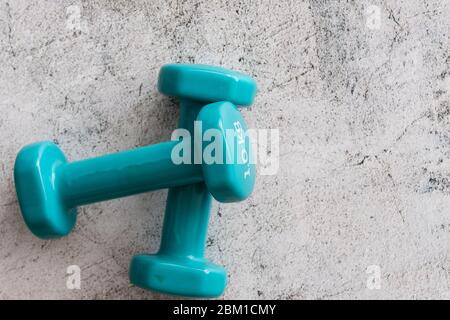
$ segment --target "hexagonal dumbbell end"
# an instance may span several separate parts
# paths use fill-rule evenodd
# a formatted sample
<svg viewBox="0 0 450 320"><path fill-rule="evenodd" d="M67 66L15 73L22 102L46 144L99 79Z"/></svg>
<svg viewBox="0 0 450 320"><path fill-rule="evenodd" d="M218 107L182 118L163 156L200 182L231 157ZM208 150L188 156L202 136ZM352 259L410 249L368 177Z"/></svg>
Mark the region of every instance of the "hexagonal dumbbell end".
<svg viewBox="0 0 450 320"><path fill-rule="evenodd" d="M20 207L25 221L30 230L37 236L41 238L51 238L64 236L72 230L76 220L76 210L67 208L62 198L56 177L58 176L57 171L66 164L66 158L60 149L54 144L50 142L41 142L26 146L19 153L15 161L14 172L15 185Z"/></svg>
<svg viewBox="0 0 450 320"><path fill-rule="evenodd" d="M159 74L158 87L160 92L168 96L178 97L181 101L186 100L190 100L194 102L201 102L201 106L212 102L227 101L240 106L248 106L252 104L256 94L256 83L252 78L242 73L214 66L189 64L167 64L162 67Z"/></svg>
<svg viewBox="0 0 450 320"><path fill-rule="evenodd" d="M246 123L241 114L233 104L228 102L220 102L205 106L200 112L197 118L197 122L201 124L204 138L209 139L215 138L210 144L203 142L202 149L202 155L203 159L202 164L204 178L208 190L218 202L237 202L246 199L252 192L254 187L256 171L249 137Z"/></svg>

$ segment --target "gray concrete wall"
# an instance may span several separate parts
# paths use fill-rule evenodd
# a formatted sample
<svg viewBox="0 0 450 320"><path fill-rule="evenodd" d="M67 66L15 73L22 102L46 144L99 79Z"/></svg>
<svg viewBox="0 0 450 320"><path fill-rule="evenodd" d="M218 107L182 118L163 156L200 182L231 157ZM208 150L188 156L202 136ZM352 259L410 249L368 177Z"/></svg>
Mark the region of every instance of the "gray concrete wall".
<svg viewBox="0 0 450 320"><path fill-rule="evenodd" d="M253 197L239 204L215 204L211 216L207 253L208 258L227 267L229 282L224 298L340 299L347 298L450 298L450 4L449 0L279 1L156 1L113 0L60 1L0 0L0 298L121 298L156 299L165 297L130 286L127 275L130 258L137 253L157 251L167 191L163 191L82 207L75 231L66 239L41 241L30 233L22 221L15 194L12 172L15 155L23 145L43 139L56 140L72 161L167 140L177 123L178 111L175 102L161 96L155 88L159 66L171 62L189 62L219 65L249 73L258 81L259 92L255 106L243 113L251 128L280 130L279 169L276 175L259 175ZM70 264L81 267L81 290L66 289L66 269Z"/></svg>

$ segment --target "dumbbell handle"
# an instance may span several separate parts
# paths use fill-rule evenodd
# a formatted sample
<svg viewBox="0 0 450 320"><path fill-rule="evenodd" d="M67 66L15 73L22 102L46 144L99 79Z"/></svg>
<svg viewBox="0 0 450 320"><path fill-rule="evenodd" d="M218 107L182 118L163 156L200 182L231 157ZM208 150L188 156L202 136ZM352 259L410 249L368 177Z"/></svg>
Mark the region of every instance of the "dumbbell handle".
<svg viewBox="0 0 450 320"><path fill-rule="evenodd" d="M203 181L195 184L173 187L169 189L166 205L164 221L160 249L158 254L170 256L203 258L208 226L212 197ZM182 100L180 103L180 113L179 128L187 129L192 135L194 131L194 122L197 116L204 104Z"/></svg>
<svg viewBox="0 0 450 320"><path fill-rule="evenodd" d="M174 164L171 158L171 152L173 148L180 141L170 141L122 152L61 165L56 171L56 186L66 206L71 207L117 198L170 187L197 183L203 181L201 165L187 164Z"/></svg>

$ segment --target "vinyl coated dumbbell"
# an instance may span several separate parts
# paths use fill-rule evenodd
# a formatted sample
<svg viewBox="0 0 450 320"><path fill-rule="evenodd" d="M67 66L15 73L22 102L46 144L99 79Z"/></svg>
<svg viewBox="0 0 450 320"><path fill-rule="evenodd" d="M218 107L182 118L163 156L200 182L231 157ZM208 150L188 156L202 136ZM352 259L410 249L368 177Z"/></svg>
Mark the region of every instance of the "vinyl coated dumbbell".
<svg viewBox="0 0 450 320"><path fill-rule="evenodd" d="M208 191L208 183L197 183L190 185L182 186L169 189L166 206L161 244L158 253L153 255L138 255L133 258L130 267L130 279L133 284L143 288L176 295L199 297L216 297L222 294L226 285L226 273L223 267L207 261L204 257L205 244L211 205L211 195ZM205 81L210 84L208 94L239 104L250 105L253 101L256 90L256 83L247 76L244 81L246 87L239 90L239 80L244 79L240 73L232 75L221 69L210 69L212 77L220 77L227 74L221 81ZM196 119L202 121L204 127L210 128L219 127L234 122L228 117L230 113L225 106L203 107L201 101L210 101L211 98L202 97L198 102L192 102L188 104L181 102L181 112L179 127L194 132L193 124ZM234 178L238 180L245 180L245 175L249 172L244 165ZM183 90L175 86L166 94L173 95L179 95ZM255 169L252 165L249 179L254 182ZM214 174L221 175L217 169ZM236 95L242 100L237 102ZM212 116L219 113L219 117ZM248 139L245 146L248 148Z"/></svg>
<svg viewBox="0 0 450 320"><path fill-rule="evenodd" d="M254 181L254 166L250 165L252 175L244 179L240 178L243 172L249 169L244 163L222 164L174 164L171 158L171 150L180 141L170 141L155 145L95 158L69 163L60 149L52 142L40 142L26 146L19 153L15 162L14 175L19 204L26 224L35 235L42 238L52 238L67 235L72 229L76 220L76 207L82 205L169 187L196 184L205 182L208 189L217 200L225 202L238 201L247 197L252 192ZM206 105L209 112L205 112L201 120L204 128L231 129L235 121L240 121L245 129L245 123L234 105L248 105L252 103L256 88L253 79L239 73L210 66L174 64L163 66L160 72L158 84L160 92L167 95L179 97L181 106L180 119L181 126L191 129L200 109ZM249 148L247 140L245 148Z"/></svg>

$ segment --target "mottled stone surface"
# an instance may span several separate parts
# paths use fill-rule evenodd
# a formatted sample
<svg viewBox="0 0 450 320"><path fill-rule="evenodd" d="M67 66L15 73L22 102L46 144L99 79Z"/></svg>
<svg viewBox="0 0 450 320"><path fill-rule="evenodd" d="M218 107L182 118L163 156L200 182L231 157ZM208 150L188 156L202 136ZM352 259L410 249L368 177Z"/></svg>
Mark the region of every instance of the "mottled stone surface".
<svg viewBox="0 0 450 320"><path fill-rule="evenodd" d="M34 237L25 226L19 212L12 176L14 159L21 146L39 140L56 140L71 161L167 140L179 117L175 102L158 94L155 86L160 65L171 62L190 62L220 65L250 73L260 85L256 104L243 113L251 128L280 129L279 168L277 175L259 176L253 197L242 203L213 205L206 256L229 270L229 282L224 298L340 299L345 298L450 298L450 0L298 1L178 1L96 0L72 1L0 0L0 298L115 298L158 299L167 297L130 286L127 275L132 255L158 250L166 190L82 207L76 229L69 237L45 242ZM75 264L81 267L81 290L66 289L66 267ZM374 268L382 272L379 290L369 284Z"/></svg>

